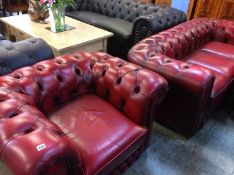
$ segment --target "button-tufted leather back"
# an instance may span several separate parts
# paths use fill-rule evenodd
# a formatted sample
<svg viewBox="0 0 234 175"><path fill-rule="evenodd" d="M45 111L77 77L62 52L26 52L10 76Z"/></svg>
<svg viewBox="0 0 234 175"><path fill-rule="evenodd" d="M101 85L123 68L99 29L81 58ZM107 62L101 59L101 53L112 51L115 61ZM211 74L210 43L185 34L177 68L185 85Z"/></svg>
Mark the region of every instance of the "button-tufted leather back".
<svg viewBox="0 0 234 175"><path fill-rule="evenodd" d="M91 4L92 0L75 0L76 6L77 4L77 9L80 10L91 10Z"/></svg>
<svg viewBox="0 0 234 175"><path fill-rule="evenodd" d="M215 21L205 20L193 20L174 27L170 29L151 36L145 39L135 46L134 45L134 50L137 52L142 50L143 48L145 52L147 50L145 53L145 58L149 58L157 54L161 54L170 57L170 58L181 59L189 53L190 53L200 47L207 42L213 39L214 37L214 33Z"/></svg>
<svg viewBox="0 0 234 175"><path fill-rule="evenodd" d="M149 121L145 121L146 117L147 116L151 115L150 106L154 106L161 101L162 98L167 89L167 84L164 78L158 75L140 67L104 53L93 53L79 52L72 55L66 55L58 57L52 60L43 61L28 67L25 67L17 70L10 74L0 77L0 85L9 89L14 92L18 92L24 96L26 95L30 104L39 108L42 112L47 113L55 109L60 105L73 98L89 92L93 92L107 100L122 111L130 118L137 123L146 126L150 124ZM160 89L152 97L150 105L148 99L154 91L156 89ZM29 95L33 99L30 101Z"/></svg>
<svg viewBox="0 0 234 175"><path fill-rule="evenodd" d="M75 96L80 95L88 91L88 87L91 82L91 71L89 61L88 59L79 59L79 57L68 56L58 57L55 59L41 62L29 67L25 67L18 70L10 74L3 77L0 81L3 86L7 86L14 90L27 95L31 96L36 105L41 110L46 113L57 107L59 105L70 99Z"/></svg>
<svg viewBox="0 0 234 175"><path fill-rule="evenodd" d="M225 20L218 20L216 21L215 32L215 39L219 41L228 43L234 45L234 23L233 21Z"/></svg>
<svg viewBox="0 0 234 175"><path fill-rule="evenodd" d="M148 15L154 13L160 16L161 14L165 15L166 14L174 14L174 12L172 8L164 7L157 5L130 0L77 0L78 9L81 10L86 10L96 12L103 15L115 18L119 18L132 22L138 17L144 15ZM178 18L175 14L174 18L177 18L173 20L175 20ZM171 19L169 23L170 23L174 22Z"/></svg>
<svg viewBox="0 0 234 175"><path fill-rule="evenodd" d="M32 38L17 42L13 42L6 40L5 41L2 37L3 40L0 39L0 75L4 75L13 71L19 68L33 64L40 61L53 58L53 54L52 50L48 44L43 40L38 38Z"/></svg>

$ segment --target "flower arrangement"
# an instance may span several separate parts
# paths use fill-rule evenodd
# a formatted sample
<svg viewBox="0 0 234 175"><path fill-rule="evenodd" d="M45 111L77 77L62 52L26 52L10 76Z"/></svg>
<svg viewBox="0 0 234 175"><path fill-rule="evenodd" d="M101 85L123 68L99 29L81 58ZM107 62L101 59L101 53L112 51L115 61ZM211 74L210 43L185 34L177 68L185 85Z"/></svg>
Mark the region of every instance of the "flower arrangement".
<svg viewBox="0 0 234 175"><path fill-rule="evenodd" d="M64 7L69 5L74 6L75 4L74 0L39 0L41 4L42 4L46 7L50 7L55 6L60 7Z"/></svg>
<svg viewBox="0 0 234 175"><path fill-rule="evenodd" d="M65 10L66 6L70 5L74 7L75 7L76 4L75 4L74 0L36 0L39 1L41 3L43 8L46 9L46 8L50 9L51 13L53 16L53 22L51 22L51 31L56 32L61 32L65 30Z"/></svg>

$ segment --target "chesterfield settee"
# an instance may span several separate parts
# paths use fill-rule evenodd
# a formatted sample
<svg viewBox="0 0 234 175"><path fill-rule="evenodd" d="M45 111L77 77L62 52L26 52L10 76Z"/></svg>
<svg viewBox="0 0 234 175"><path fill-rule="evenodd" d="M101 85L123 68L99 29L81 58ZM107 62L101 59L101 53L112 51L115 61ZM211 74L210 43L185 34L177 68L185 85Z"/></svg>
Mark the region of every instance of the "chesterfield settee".
<svg viewBox="0 0 234 175"><path fill-rule="evenodd" d="M57 174L68 175L120 174L130 166L131 164L148 145L152 123L152 113L151 108L155 108L165 95L167 88L167 81L160 75L118 58L112 57L105 53L92 53L79 52L72 55L64 55L51 60L42 61L32 66L22 68L17 70L10 74L0 77L0 153L1 161L6 164L13 174L22 175L53 175Z"/></svg>
<svg viewBox="0 0 234 175"><path fill-rule="evenodd" d="M148 36L166 29L185 21L186 20L186 16L183 12L176 9L164 6L157 5L149 3L143 3L138 0L76 0L77 5L77 9L67 8L66 16L68 16L103 29L114 33L114 36L108 39L108 43L107 47L108 53L122 58L126 57L126 54L133 44L139 41Z"/></svg>
<svg viewBox="0 0 234 175"><path fill-rule="evenodd" d="M189 136L193 135L196 131L204 125L209 117L213 115L216 110L233 84L234 72L234 22L225 20L205 19L200 18L176 26L170 29L144 39L133 47L128 54L129 60L137 64L159 73L168 80L170 89L165 99L157 112L155 120L160 123L184 135Z"/></svg>
<svg viewBox="0 0 234 175"><path fill-rule="evenodd" d="M0 33L0 75L3 75L11 72L21 67L27 66L43 60L49 59L54 57L52 50L48 44L43 40L38 38L32 38L17 42L12 42L8 40L6 40Z"/></svg>

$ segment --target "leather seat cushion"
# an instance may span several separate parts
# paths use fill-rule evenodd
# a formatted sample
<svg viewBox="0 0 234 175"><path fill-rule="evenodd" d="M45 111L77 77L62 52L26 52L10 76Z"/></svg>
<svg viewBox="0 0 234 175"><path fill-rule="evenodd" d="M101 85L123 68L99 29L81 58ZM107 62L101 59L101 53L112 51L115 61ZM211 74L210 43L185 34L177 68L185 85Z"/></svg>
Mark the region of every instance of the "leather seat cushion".
<svg viewBox="0 0 234 175"><path fill-rule="evenodd" d="M212 53L199 50L196 51L191 53L191 54L187 56L186 61L187 62L202 66L203 67L205 67L216 72L218 72L223 75L229 77L234 77L234 62L232 59L225 57L221 55L215 54Z"/></svg>
<svg viewBox="0 0 234 175"><path fill-rule="evenodd" d="M214 54L222 55L222 56L230 58L234 60L234 46L230 44L226 44L221 42L213 41L215 42L210 42L203 46L200 50L201 50L213 53Z"/></svg>
<svg viewBox="0 0 234 175"><path fill-rule="evenodd" d="M126 40L129 40L131 37L133 25L133 23L117 18L113 18L96 13L88 11L70 11L72 12L67 12L66 15L76 19L82 21L100 28L111 32L114 33L114 37L121 43L126 43Z"/></svg>
<svg viewBox="0 0 234 175"><path fill-rule="evenodd" d="M185 61L189 63L199 65L208 69L214 74L216 78L215 79L214 85L212 93L212 97L215 97L220 94L228 88L232 81L234 76L234 58L232 52L234 53L234 47L224 43L216 42L211 42L206 44L199 49L193 52L185 57L184 60ZM233 47L233 51L231 51L232 47Z"/></svg>
<svg viewBox="0 0 234 175"><path fill-rule="evenodd" d="M96 26L98 25L100 21L104 20L108 20L109 18L110 17L106 16L96 13L89 11L81 11L75 10L77 11L72 11L66 12L66 15L72 18L75 18L76 19L92 25Z"/></svg>
<svg viewBox="0 0 234 175"><path fill-rule="evenodd" d="M85 169L85 174L88 175L95 174L100 171L114 162L113 160L121 153L125 151L131 147L131 145L140 140L143 139L146 133L146 129L142 127L137 125L130 120L109 103L94 95L84 95L72 101L61 107L57 110L50 114L49 118L61 128L71 140L73 140L82 157Z"/></svg>

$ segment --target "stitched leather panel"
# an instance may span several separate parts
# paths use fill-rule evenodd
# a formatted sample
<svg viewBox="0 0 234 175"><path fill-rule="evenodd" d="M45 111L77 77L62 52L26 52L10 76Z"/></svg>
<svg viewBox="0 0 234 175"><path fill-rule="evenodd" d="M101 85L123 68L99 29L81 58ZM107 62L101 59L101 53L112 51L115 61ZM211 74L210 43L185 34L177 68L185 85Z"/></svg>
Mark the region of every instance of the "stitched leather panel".
<svg viewBox="0 0 234 175"><path fill-rule="evenodd" d="M17 42L11 42L7 40L0 40L0 75L4 75L24 66L28 66L40 61L53 58L53 54L52 50L48 44L43 40L38 38L32 38Z"/></svg>

